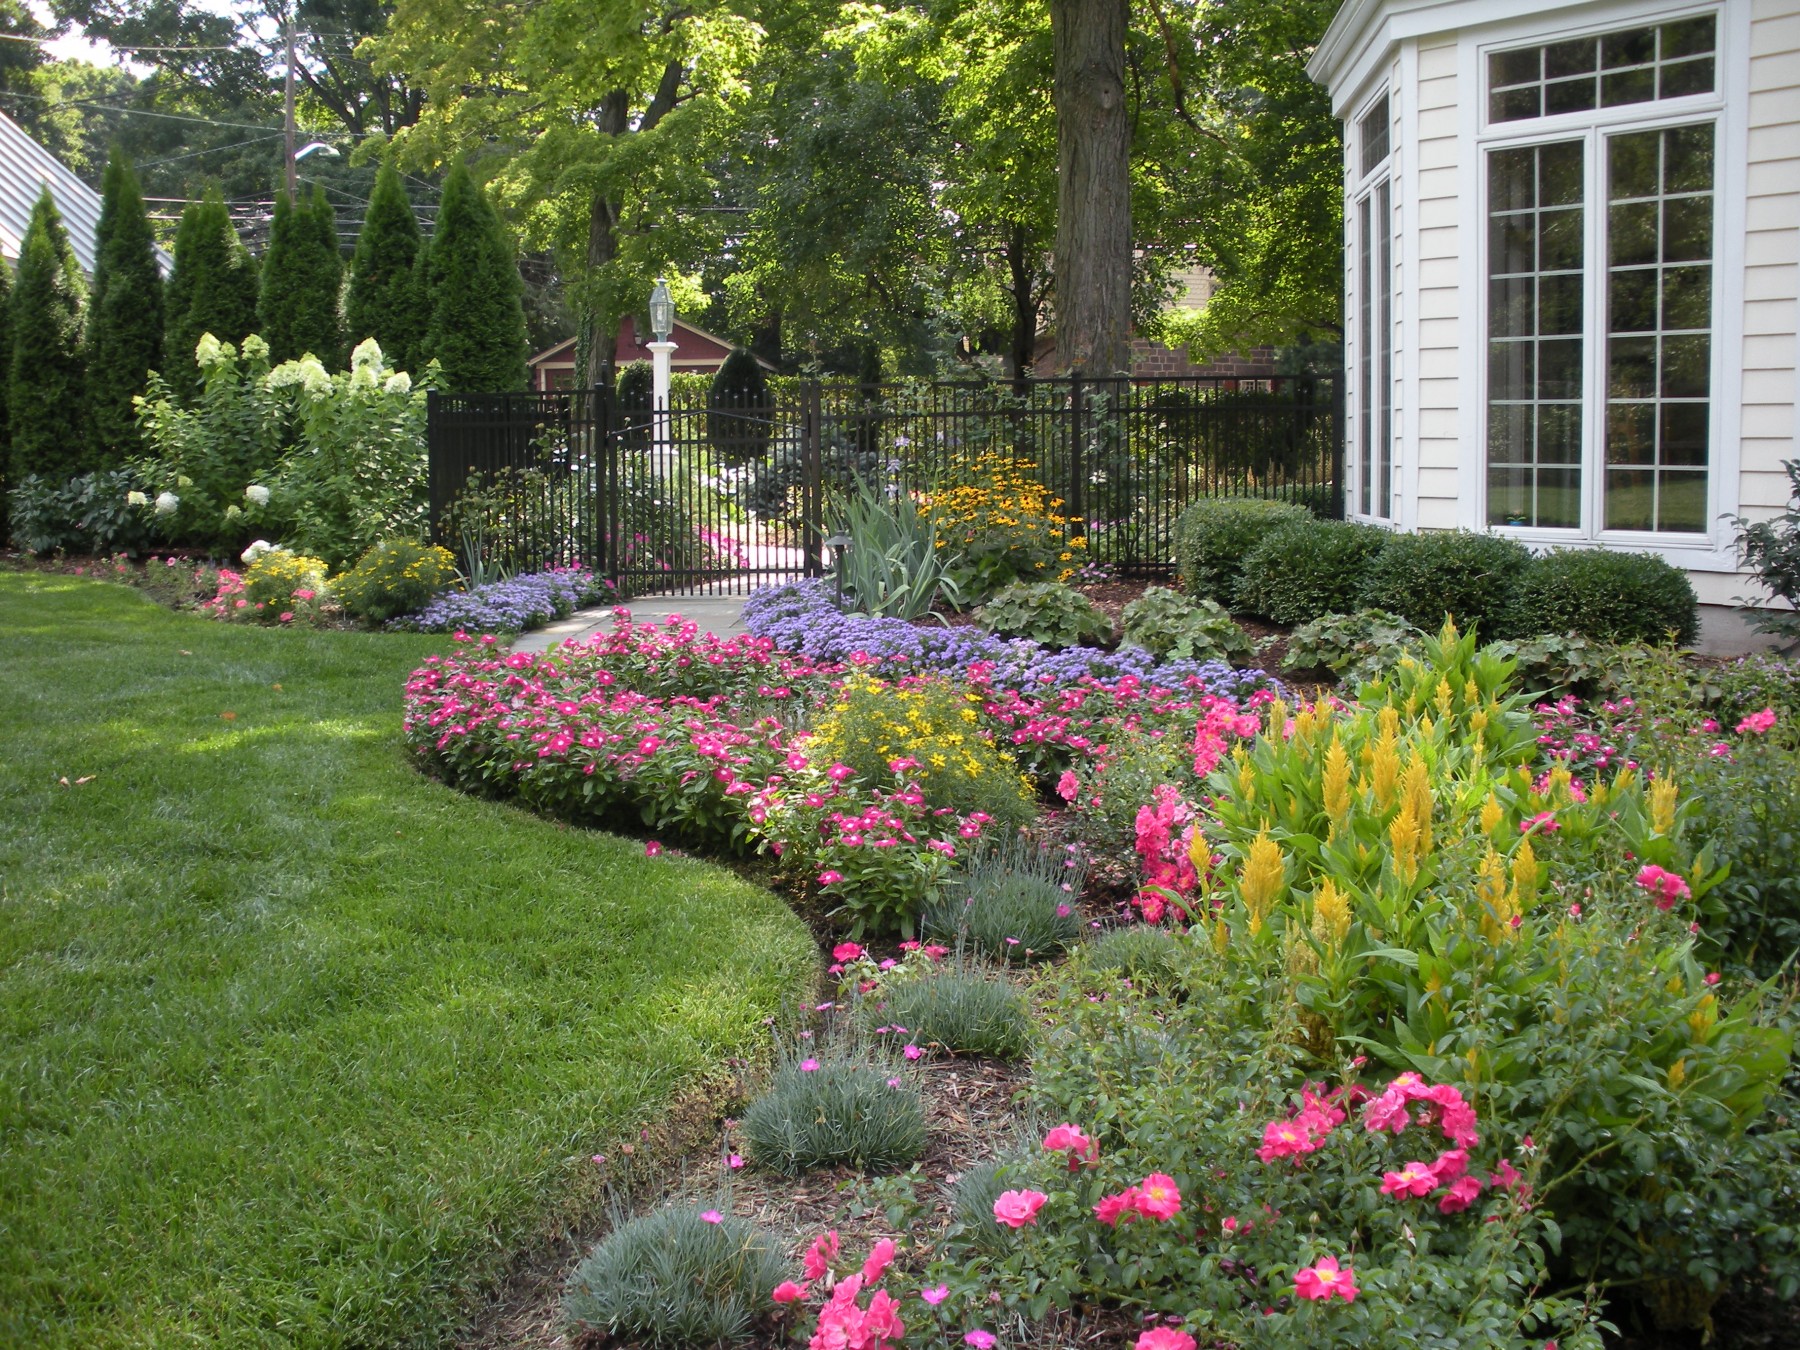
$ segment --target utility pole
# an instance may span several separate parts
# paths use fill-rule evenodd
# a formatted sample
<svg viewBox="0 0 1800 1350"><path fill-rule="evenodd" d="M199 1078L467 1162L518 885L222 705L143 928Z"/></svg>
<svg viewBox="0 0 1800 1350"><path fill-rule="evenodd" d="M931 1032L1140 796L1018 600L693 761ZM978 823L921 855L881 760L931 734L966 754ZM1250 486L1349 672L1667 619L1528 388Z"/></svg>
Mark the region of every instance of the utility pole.
<svg viewBox="0 0 1800 1350"><path fill-rule="evenodd" d="M286 62L284 110L286 189L291 204L298 201L295 144L295 28L291 11L285 23L285 50Z"/></svg>

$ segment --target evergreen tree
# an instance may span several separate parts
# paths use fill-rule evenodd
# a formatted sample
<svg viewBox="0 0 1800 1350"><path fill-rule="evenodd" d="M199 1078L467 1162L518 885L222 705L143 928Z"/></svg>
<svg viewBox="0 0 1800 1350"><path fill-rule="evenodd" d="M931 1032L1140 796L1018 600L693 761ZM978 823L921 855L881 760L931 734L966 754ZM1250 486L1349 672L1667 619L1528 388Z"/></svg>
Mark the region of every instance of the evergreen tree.
<svg viewBox="0 0 1800 1350"><path fill-rule="evenodd" d="M133 398L145 391L149 370L160 366L164 321L163 285L152 232L135 174L123 154L115 150L108 163L103 180L103 204L96 235L96 260L85 334L89 403L95 454L100 467L115 467L140 449Z"/></svg>
<svg viewBox="0 0 1800 1350"><path fill-rule="evenodd" d="M391 368L412 370L425 325L417 264L422 252L421 237L416 218L397 171L389 163L380 170L350 266L350 278L344 304L350 345L372 336L378 341Z"/></svg>
<svg viewBox="0 0 1800 1350"><path fill-rule="evenodd" d="M422 355L441 362L444 388L451 392L487 393L525 390L528 381L526 324L522 304L522 285L511 240L492 205L465 166L458 163L445 180L434 235L425 256L426 295L430 314Z"/></svg>
<svg viewBox="0 0 1800 1350"><path fill-rule="evenodd" d="M310 201L292 204L284 193L277 198L268 249L263 260L258 311L261 334L270 346L271 360L278 363L311 353L330 367L341 367L342 332L339 314L342 262L336 239L335 214L321 187L316 186Z"/></svg>
<svg viewBox="0 0 1800 1350"><path fill-rule="evenodd" d="M84 435L85 401L80 327L86 286L48 188L39 193L21 248L11 309L13 343L8 400L11 435L12 484L31 472L62 480L91 468Z"/></svg>
<svg viewBox="0 0 1800 1350"><path fill-rule="evenodd" d="M185 209L177 234L174 267L165 306L165 371L186 373L194 371L194 349L201 335L210 332L221 341L237 343L256 329L258 292L256 263L238 237L220 191L215 187Z"/></svg>

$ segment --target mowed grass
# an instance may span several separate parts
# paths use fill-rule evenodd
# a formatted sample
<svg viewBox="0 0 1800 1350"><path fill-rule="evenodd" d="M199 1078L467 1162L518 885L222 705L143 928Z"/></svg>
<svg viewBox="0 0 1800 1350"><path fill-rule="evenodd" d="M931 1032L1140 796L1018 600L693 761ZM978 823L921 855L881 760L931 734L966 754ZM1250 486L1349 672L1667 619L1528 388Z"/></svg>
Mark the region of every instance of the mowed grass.
<svg viewBox="0 0 1800 1350"><path fill-rule="evenodd" d="M640 843L569 829L449 792L411 769L398 739L404 676L443 639L239 628L166 612L121 586L55 576L0 574L0 1345L437 1345L479 1288L548 1222L592 1192L588 1155L654 1116L675 1088L766 1035L762 1024L809 979L817 960L806 930L774 896L704 864L643 857Z"/></svg>

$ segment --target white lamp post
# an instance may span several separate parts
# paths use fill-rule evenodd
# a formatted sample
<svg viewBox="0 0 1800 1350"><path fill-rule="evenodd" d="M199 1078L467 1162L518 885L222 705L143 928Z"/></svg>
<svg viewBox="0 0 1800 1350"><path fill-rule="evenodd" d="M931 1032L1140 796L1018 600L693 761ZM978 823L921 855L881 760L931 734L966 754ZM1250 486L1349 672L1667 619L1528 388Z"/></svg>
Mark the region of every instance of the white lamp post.
<svg viewBox="0 0 1800 1350"><path fill-rule="evenodd" d="M653 457L659 471L666 473L672 466L673 455L670 442L670 386L672 355L678 345L670 340L674 320L674 304L665 280L658 277L649 300L649 317L654 340L647 344L652 354L653 374Z"/></svg>

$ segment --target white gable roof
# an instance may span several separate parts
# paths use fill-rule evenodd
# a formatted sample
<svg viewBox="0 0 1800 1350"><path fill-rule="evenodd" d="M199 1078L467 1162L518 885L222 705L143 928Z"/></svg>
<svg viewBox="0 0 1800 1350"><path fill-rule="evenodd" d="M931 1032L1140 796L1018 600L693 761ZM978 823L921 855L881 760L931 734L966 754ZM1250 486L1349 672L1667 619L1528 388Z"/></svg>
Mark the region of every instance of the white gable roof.
<svg viewBox="0 0 1800 1350"><path fill-rule="evenodd" d="M10 263L16 264L34 205L46 184L62 217L73 251L83 271L91 277L95 261L95 238L102 202L101 196L7 116L0 114L0 254Z"/></svg>

